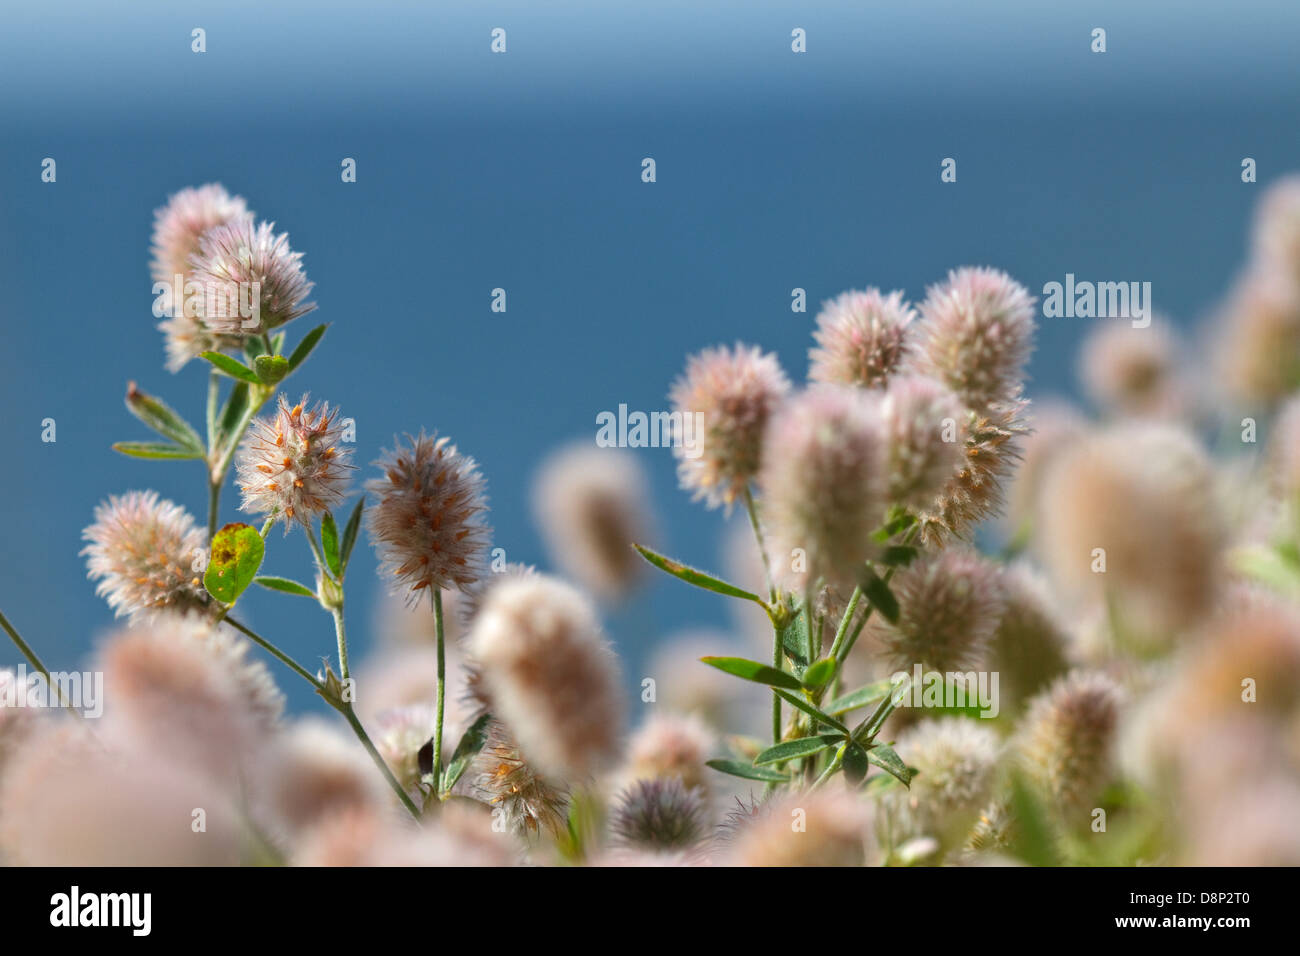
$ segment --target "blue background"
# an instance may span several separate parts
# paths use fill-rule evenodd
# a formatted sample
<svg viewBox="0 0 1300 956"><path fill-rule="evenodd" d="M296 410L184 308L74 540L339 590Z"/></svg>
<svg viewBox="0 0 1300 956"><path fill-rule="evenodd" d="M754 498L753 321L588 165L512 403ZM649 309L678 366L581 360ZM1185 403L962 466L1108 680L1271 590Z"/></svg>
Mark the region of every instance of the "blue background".
<svg viewBox="0 0 1300 956"><path fill-rule="evenodd" d="M689 351L739 338L777 351L792 378L801 380L818 303L848 287L904 288L916 300L954 265L993 264L1034 290L1065 276L1152 281L1156 309L1190 326L1214 304L1240 264L1251 205L1266 182L1300 165L1300 16L1294 3L1253 1L1231 5L1184 3L998 4L914 3L889 11L854 3L657 3L635 11L584 3L462 5L197 3L45 4L4 8L0 41L0 408L1 606L54 668L71 668L113 623L85 576L79 533L106 494L149 486L205 515L200 464L130 461L108 450L112 441L150 437L120 404L129 378L201 422L207 373L195 362L174 376L163 370L147 266L152 210L179 188L218 180L288 232L304 260L320 310L290 329L291 342L320 320L333 323L315 357L290 384L336 403L358 423L358 463L370 463L395 433L435 427L480 461L488 477L497 541L513 560L547 564L530 517L528 486L537 461L560 441L593 435L601 409L658 409ZM731 622L718 599L658 580L610 625L633 680L649 640L679 626ZM645 449L664 548L685 560L718 568L721 518L678 493L669 453ZM304 661L331 652L329 617L294 599L256 592L244 614ZM1030 394L1072 393L1075 355L1089 320L1052 319L1041 326ZM370 548L359 546L348 605L360 657L378 586ZM308 578L305 543L272 537L268 571ZM1240 182L1242 157L1258 160L1260 185ZM958 183L940 183L940 160L958 159ZM809 312L790 312L791 288L808 289ZM489 52L491 28L507 29L508 53ZM1090 31L1108 29L1108 53L1090 53ZM340 182L341 158L357 159L358 183ZM314 707L310 693L285 678L296 707ZM508 313L489 311L492 288L508 290ZM57 184L40 182L42 158L58 160ZM191 28L207 29L207 53L190 52ZM790 30L806 29L808 53L791 53ZM43 418L57 419L57 443L40 442ZM640 182L644 156L657 160L657 183ZM235 492L228 486L222 520L235 520Z"/></svg>

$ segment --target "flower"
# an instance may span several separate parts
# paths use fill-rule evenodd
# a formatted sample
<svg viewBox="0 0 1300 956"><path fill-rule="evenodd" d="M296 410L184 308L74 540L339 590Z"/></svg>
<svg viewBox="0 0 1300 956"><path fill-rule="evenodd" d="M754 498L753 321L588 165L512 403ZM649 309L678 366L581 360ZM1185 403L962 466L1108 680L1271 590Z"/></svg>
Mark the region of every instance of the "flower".
<svg viewBox="0 0 1300 956"><path fill-rule="evenodd" d="M1087 339L1080 361L1080 376L1089 395L1102 410L1115 414L1154 417L1173 416L1185 409L1187 402L1179 377L1177 341L1166 325L1157 323L1139 329L1125 323L1103 325Z"/></svg>
<svg viewBox="0 0 1300 956"><path fill-rule="evenodd" d="M426 588L469 590L483 574L490 530L482 519L487 509L483 479L473 458L460 454L447 438L428 437L422 432L418 438L408 436L406 445L400 443L378 463L385 477L367 482L367 490L377 498L367 509L369 531L383 572L393 577L395 590L405 590L412 601Z"/></svg>
<svg viewBox="0 0 1300 956"><path fill-rule="evenodd" d="M999 587L1006 602L990 647L990 667L1001 675L1002 700L1015 708L1067 670L1070 635L1044 578L1025 564L1016 564L1002 570Z"/></svg>
<svg viewBox="0 0 1300 956"><path fill-rule="evenodd" d="M419 765L419 752L436 734L436 712L433 706L418 704L383 711L378 717L378 731L375 741L376 747L398 781L409 794L414 794L422 776Z"/></svg>
<svg viewBox="0 0 1300 956"><path fill-rule="evenodd" d="M538 835L544 828L552 834L561 834L565 825L568 794L565 788L541 775L526 761L510 731L500 720L492 719L488 724L486 741L471 763L467 776L471 782L470 791L475 798L499 813L508 832L530 837Z"/></svg>
<svg viewBox="0 0 1300 956"><path fill-rule="evenodd" d="M177 275L188 276L191 271L190 258L199 250L201 236L211 228L238 220L251 220L252 215L242 197L232 196L219 184L212 183L195 188L186 188L172 195L165 206L156 210L151 249L152 253L151 275L156 282L172 284Z"/></svg>
<svg viewBox="0 0 1300 956"><path fill-rule="evenodd" d="M883 521L885 510L885 453L880 405L874 394L865 391L825 385L812 387L789 401L771 421L765 443L765 452L759 484L763 494L764 518L769 524L774 573L793 584L799 581L805 559L808 583L824 578L826 583L851 590L856 583L858 570L872 549L871 534Z"/></svg>
<svg viewBox="0 0 1300 956"><path fill-rule="evenodd" d="M917 313L903 299L903 292L895 291L883 296L878 289L870 288L864 291L851 290L826 303L817 318L817 331L813 334L818 346L810 350L810 381L828 384L879 388L885 386L906 355L910 344L907 332Z"/></svg>
<svg viewBox="0 0 1300 956"><path fill-rule="evenodd" d="M1018 730L1015 746L1018 759L1032 784L1036 786L1054 809L1065 815L1077 813L1100 792L1108 780L1119 715L1119 688L1110 678L1099 672L1076 671L1060 678L1033 701Z"/></svg>
<svg viewBox="0 0 1300 956"><path fill-rule="evenodd" d="M1221 310L1216 350L1217 376L1230 397L1249 403L1268 406L1290 395L1300 383L1300 280L1278 269L1256 264L1237 280Z"/></svg>
<svg viewBox="0 0 1300 956"><path fill-rule="evenodd" d="M156 492L146 491L111 497L95 509L95 522L83 531L83 538L89 542L80 554L87 555L88 577L99 582L95 592L106 599L118 616L141 616L163 610L185 613L206 608L207 600L195 561L203 556L207 542L206 534L183 508L167 500L160 500Z"/></svg>
<svg viewBox="0 0 1300 956"><path fill-rule="evenodd" d="M945 484L935 499L918 514L921 543L928 545L941 545L954 538L968 540L979 522L1000 514L1004 501L1003 486L1020 460L1022 443L1027 430L1020 415L1027 403L1020 401L992 407L982 413L968 411L963 425L965 461L963 465Z"/></svg>
<svg viewBox="0 0 1300 956"><path fill-rule="evenodd" d="M685 374L675 382L669 394L676 413L681 414L681 429L674 443L674 453L679 459L678 472L681 488L692 491L695 499L705 498L708 507L730 506L742 495L759 468L765 431L770 417L791 389L775 355L738 343L733 350L723 347L704 350L688 359ZM693 422L702 421L703 433L694 430Z"/></svg>
<svg viewBox="0 0 1300 956"><path fill-rule="evenodd" d="M965 419L965 411L960 402L946 387L927 377L909 375L892 380L883 399L882 412L884 423L889 502L909 507L922 507L931 503L947 482L955 478L965 462L965 445L961 427Z"/></svg>
<svg viewBox="0 0 1300 956"><path fill-rule="evenodd" d="M697 846L705 837L705 806L700 790L685 787L679 777L636 781L619 794L610 825L612 840L617 847L659 850L678 850Z"/></svg>
<svg viewBox="0 0 1300 956"><path fill-rule="evenodd" d="M924 720L907 730L899 739L896 749L908 767L919 771L907 790L895 789L889 802L901 819L896 821L900 836L931 835L951 844L964 838L975 823L980 809L991 795L1001 747L997 732L982 722L960 716Z"/></svg>
<svg viewBox="0 0 1300 956"><path fill-rule="evenodd" d="M316 516L337 507L345 497L350 473L354 466L349 462L353 450L343 442L343 427L337 419L338 409L321 402L307 411L307 394L292 409L282 394L275 415L254 420L242 445L237 460L237 474L243 497L241 510L271 516L283 521L286 533L294 521L308 528Z"/></svg>
<svg viewBox="0 0 1300 956"><path fill-rule="evenodd" d="M205 326L214 332L240 335L263 334L313 310L316 305L305 301L314 284L308 281L301 265L302 253L293 252L289 246L287 233L275 236L273 224L265 222L255 225L251 218L240 218L211 228L200 237L199 251L191 257L192 279L202 287L204 303L201 317Z"/></svg>
<svg viewBox="0 0 1300 956"><path fill-rule="evenodd" d="M589 602L568 584L543 575L503 581L489 591L470 631L469 648L482 671L482 678L496 715L505 723L528 759L543 773L558 778L581 776L602 766L616 751L623 706L618 684L616 659L600 632L597 617Z"/></svg>
<svg viewBox="0 0 1300 956"><path fill-rule="evenodd" d="M640 576L645 565L631 544L646 541L651 521L645 505L649 498L648 483L639 460L627 450L575 444L552 453L539 469L533 488L533 512L552 558L570 576L599 596L613 600L624 596Z"/></svg>
<svg viewBox="0 0 1300 956"><path fill-rule="evenodd" d="M988 642L997 628L1003 609L997 566L974 552L958 547L951 547L930 555L925 555L896 573L891 586L900 607L897 621L891 624L878 614L867 625L874 639L880 643L891 671L911 673L918 663L924 671L967 672L982 662Z"/></svg>
<svg viewBox="0 0 1300 956"><path fill-rule="evenodd" d="M705 763L714 747L714 735L699 717L674 714L653 715L632 737L628 745L625 775L632 780L680 779L687 788L706 790L707 783Z"/></svg>
<svg viewBox="0 0 1300 956"><path fill-rule="evenodd" d="M980 412L995 404L1013 401L1018 397L1035 327L1033 315L1034 297L1006 274L992 269L967 267L950 272L946 283L931 287L922 308L922 336L915 366L943 382L973 409Z"/></svg>
<svg viewBox="0 0 1300 956"><path fill-rule="evenodd" d="M1291 174L1271 184L1258 201L1252 233L1252 251L1256 260L1268 267L1275 268L1295 281L1300 281L1300 175Z"/></svg>
<svg viewBox="0 0 1300 956"><path fill-rule="evenodd" d="M876 856L871 836L872 818L871 808L863 799L846 790L825 788L814 792L796 792L764 802L735 816L731 824L731 844L726 862L730 865L765 867L792 866L862 866Z"/></svg>

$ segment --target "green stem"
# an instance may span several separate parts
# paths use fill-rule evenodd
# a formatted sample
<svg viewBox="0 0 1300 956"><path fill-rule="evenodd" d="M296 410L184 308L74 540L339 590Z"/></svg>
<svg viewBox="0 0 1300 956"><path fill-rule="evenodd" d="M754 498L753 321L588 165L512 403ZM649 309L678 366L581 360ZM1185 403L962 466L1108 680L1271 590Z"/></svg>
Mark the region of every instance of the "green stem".
<svg viewBox="0 0 1300 956"><path fill-rule="evenodd" d="M838 662L840 653L849 631L850 626L863 593L860 587L855 587L838 628L830 650L830 657Z"/></svg>
<svg viewBox="0 0 1300 956"><path fill-rule="evenodd" d="M776 600L776 592L770 565L770 561L755 502L750 488L747 483L744 490L744 498L748 515L758 548L764 569L765 581L769 594L769 600L774 604Z"/></svg>
<svg viewBox="0 0 1300 956"><path fill-rule="evenodd" d="M435 730L433 742L433 769L435 790L441 799L445 796L442 792L442 752L445 692L445 652L444 619L441 589L435 585L432 589L435 620L437 654L436 707Z"/></svg>
<svg viewBox="0 0 1300 956"><path fill-rule="evenodd" d="M346 682L350 676L346 632L342 602L336 607L332 609L336 631L337 645L340 667L340 678Z"/></svg>
<svg viewBox="0 0 1300 956"><path fill-rule="evenodd" d="M401 785L392 774L391 770L378 752L355 713L350 703L334 701L327 692L325 685L294 660L269 641L236 620L226 616L226 622L248 637L255 643L271 654L309 683L336 710L345 717L353 731L365 748L391 788L414 819L420 821L420 812Z"/></svg>
<svg viewBox="0 0 1300 956"><path fill-rule="evenodd" d="M49 671L31 648L12 625L4 614L0 611L0 625L26 659L42 676L45 680L47 687L52 689L57 696L61 705L65 707L80 720L82 715L64 697L62 691L51 679Z"/></svg>
<svg viewBox="0 0 1300 956"><path fill-rule="evenodd" d="M781 743L782 733L782 700L777 694L772 693L772 723L773 745ZM783 652L780 629L774 626L773 657L772 666L777 670L783 670Z"/></svg>

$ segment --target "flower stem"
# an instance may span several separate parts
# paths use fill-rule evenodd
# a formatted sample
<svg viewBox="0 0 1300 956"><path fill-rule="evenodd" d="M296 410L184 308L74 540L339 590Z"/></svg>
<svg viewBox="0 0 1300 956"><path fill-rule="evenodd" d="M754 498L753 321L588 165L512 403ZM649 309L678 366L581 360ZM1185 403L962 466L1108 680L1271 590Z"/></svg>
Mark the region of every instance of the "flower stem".
<svg viewBox="0 0 1300 956"><path fill-rule="evenodd" d="M340 667L340 678L346 682L350 677L346 631L342 604L331 609L334 618Z"/></svg>
<svg viewBox="0 0 1300 956"><path fill-rule="evenodd" d="M435 619L437 658L435 731L433 742L433 760L434 786L440 800L446 796L442 792L442 754L445 690L445 652L444 619L441 589L435 586L433 590L433 607Z"/></svg>
<svg viewBox="0 0 1300 956"><path fill-rule="evenodd" d="M26 659L42 676L46 682L46 686L53 689L61 704L81 720L81 715L63 695L62 691L51 679L49 671L31 648L12 625L4 614L0 611L0 625Z"/></svg>
<svg viewBox="0 0 1300 956"><path fill-rule="evenodd" d="M421 815L419 810L393 775L391 770L378 752L349 702L334 700L328 692L324 684L271 642L236 620L226 617L228 623L275 657L308 682L325 700L347 720L354 733L363 745L391 788L414 819L419 821Z"/></svg>
<svg viewBox="0 0 1300 956"><path fill-rule="evenodd" d="M769 600L775 604L776 598L776 593L767 550L763 533L756 506L751 489L747 483L744 490L744 497L746 508L753 531L764 569L765 579L769 594Z"/></svg>

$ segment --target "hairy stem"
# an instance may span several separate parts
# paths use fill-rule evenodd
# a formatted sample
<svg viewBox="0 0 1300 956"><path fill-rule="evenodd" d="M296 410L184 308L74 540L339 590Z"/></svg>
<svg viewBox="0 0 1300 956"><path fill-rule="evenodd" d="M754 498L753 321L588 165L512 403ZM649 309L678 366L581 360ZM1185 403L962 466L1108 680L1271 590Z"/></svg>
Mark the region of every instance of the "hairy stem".
<svg viewBox="0 0 1300 956"><path fill-rule="evenodd" d="M441 589L435 586L433 590L433 607L435 619L437 658L435 731L433 741L433 768L435 789L441 799L445 796L442 792L442 754L445 690L445 652L444 619Z"/></svg>
<svg viewBox="0 0 1300 956"><path fill-rule="evenodd" d="M744 490L744 497L746 508L762 562L770 601L776 603L776 592L764 536L751 489L747 483Z"/></svg>
<svg viewBox="0 0 1300 956"><path fill-rule="evenodd" d="M331 610L334 618L340 667L340 678L346 682L350 677L346 631L342 603Z"/></svg>

